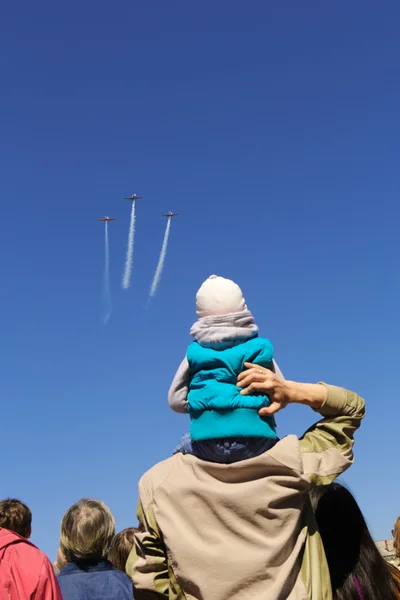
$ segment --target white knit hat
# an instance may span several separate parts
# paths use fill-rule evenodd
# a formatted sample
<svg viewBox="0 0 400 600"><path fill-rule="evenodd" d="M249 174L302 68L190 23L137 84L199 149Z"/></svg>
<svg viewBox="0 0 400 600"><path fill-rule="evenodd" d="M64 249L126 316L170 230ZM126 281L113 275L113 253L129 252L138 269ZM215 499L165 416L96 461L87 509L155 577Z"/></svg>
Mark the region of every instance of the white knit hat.
<svg viewBox="0 0 400 600"><path fill-rule="evenodd" d="M196 297L196 311L198 318L221 315L232 313L240 312L247 309L243 294L239 286L231 280L220 277L212 274L202 285L198 291Z"/></svg>

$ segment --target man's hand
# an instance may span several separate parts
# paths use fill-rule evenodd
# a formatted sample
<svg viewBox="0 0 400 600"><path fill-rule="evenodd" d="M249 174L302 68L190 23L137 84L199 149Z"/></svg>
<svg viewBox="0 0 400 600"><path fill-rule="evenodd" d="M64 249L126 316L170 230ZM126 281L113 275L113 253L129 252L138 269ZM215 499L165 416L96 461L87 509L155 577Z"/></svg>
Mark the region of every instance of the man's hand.
<svg viewBox="0 0 400 600"><path fill-rule="evenodd" d="M271 371L262 367L249 363L245 363L246 371L239 374L237 383L238 387L242 388L241 395L260 394L264 394L268 396L271 402L269 406L262 408L259 412L260 416L272 416L284 408L290 403L297 403L304 404L311 407L316 410L320 409L325 401L327 396L327 390L325 386L320 384L306 384L283 380L278 377Z"/></svg>

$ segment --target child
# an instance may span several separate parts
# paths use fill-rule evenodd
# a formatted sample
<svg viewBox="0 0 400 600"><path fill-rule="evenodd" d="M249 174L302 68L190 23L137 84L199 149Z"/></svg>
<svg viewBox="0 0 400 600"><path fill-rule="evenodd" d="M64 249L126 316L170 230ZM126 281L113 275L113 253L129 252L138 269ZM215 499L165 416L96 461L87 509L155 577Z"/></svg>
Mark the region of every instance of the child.
<svg viewBox="0 0 400 600"><path fill-rule="evenodd" d="M135 535L139 530L135 528L131 527L123 530L114 536L108 555L108 559L113 565L115 567L121 571L125 572L125 568L128 557L134 545Z"/></svg>
<svg viewBox="0 0 400 600"><path fill-rule="evenodd" d="M184 436L175 452L191 454L208 461L227 464L258 456L273 446L277 440L274 417L259 417L259 410L270 404L266 395L242 395L237 385L237 377L244 369L245 363L252 363L271 370L282 376L273 358L273 348L268 339L258 337L258 328L251 313L247 308L241 289L231 280L212 275L201 286L196 297L196 310L199 320L192 326L191 333L194 340L189 346L187 353L176 374L170 389L168 398L170 406L176 412L189 413L191 419L190 436Z"/></svg>

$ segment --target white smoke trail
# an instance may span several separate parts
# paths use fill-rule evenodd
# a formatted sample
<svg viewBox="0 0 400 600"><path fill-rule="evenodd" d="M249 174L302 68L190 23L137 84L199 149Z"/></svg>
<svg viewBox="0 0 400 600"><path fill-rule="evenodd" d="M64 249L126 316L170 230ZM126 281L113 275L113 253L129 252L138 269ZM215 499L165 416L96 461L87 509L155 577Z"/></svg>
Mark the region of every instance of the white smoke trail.
<svg viewBox="0 0 400 600"><path fill-rule="evenodd" d="M130 285L132 269L133 259L134 238L135 228L135 206L136 202L132 200L132 205L130 226L129 230L127 251L126 258L125 269L123 277L122 284L123 289L128 289Z"/></svg>
<svg viewBox="0 0 400 600"><path fill-rule="evenodd" d="M108 222L105 222L105 252L104 275L103 300L104 302L104 311L103 324L106 325L111 315L112 311L112 306L110 289L109 272L110 259L109 252L108 226Z"/></svg>
<svg viewBox="0 0 400 600"><path fill-rule="evenodd" d="M150 291L150 298L154 296L157 290L160 280L164 265L166 255L171 224L171 218L168 218L168 220L166 228L163 242L158 263Z"/></svg>

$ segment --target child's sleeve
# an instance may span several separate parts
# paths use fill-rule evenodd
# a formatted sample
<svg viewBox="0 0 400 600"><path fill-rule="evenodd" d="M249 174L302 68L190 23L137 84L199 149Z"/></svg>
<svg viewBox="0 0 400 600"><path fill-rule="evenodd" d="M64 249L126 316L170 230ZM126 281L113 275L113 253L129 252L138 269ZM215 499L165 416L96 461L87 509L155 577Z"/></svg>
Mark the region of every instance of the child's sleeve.
<svg viewBox="0 0 400 600"><path fill-rule="evenodd" d="M284 376L277 363L274 358L272 361L274 373L281 379L283 380L285 379Z"/></svg>
<svg viewBox="0 0 400 600"><path fill-rule="evenodd" d="M168 397L169 404L172 410L179 413L188 413L187 409L188 403L187 399L191 376L189 365L187 357L185 357L178 369L169 390Z"/></svg>

